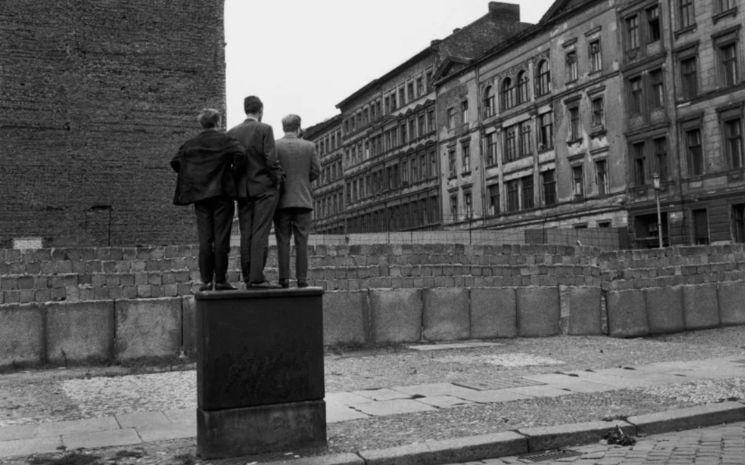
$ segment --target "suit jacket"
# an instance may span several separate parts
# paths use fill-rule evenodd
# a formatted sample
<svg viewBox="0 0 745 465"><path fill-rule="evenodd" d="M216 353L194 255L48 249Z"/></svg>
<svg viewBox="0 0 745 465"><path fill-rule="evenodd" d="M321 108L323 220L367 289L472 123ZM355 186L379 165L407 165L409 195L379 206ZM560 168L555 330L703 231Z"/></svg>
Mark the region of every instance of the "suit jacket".
<svg viewBox="0 0 745 465"><path fill-rule="evenodd" d="M227 134L239 141L246 151L246 166L238 167L236 181L237 196L241 198L256 197L272 189L276 189L282 176L282 171L276 155L274 138L271 126L260 122L252 118L248 118L243 122L229 130Z"/></svg>
<svg viewBox="0 0 745 465"><path fill-rule="evenodd" d="M311 210L313 205L312 196L311 182L317 178L320 171L320 167L315 148L315 144L289 134L276 141L276 150L281 165L285 173L285 178L282 188L278 208L303 208Z"/></svg>
<svg viewBox="0 0 745 465"><path fill-rule="evenodd" d="M209 198L219 196L236 197L236 189L232 167L236 164L240 165L245 157L245 151L238 141L214 129L209 129L202 132L197 136L185 142L179 149L177 154L170 162L171 167L178 173L177 182L174 198L174 205L185 205Z"/></svg>

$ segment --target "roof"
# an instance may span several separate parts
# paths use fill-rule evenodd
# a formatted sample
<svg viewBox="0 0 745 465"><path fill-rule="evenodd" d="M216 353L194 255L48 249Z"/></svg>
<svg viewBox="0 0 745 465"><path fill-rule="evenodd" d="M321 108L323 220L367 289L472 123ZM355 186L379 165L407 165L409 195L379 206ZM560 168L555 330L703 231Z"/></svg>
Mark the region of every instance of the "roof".
<svg viewBox="0 0 745 465"><path fill-rule="evenodd" d="M309 139L318 134L324 132L329 129L336 125L341 125L341 113L334 116L321 122L308 127L304 131L304 138Z"/></svg>

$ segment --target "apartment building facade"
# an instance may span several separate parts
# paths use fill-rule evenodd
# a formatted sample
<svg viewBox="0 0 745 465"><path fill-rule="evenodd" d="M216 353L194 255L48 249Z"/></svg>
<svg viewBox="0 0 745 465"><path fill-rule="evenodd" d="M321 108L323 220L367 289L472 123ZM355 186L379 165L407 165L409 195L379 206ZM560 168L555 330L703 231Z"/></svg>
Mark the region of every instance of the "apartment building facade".
<svg viewBox="0 0 745 465"><path fill-rule="evenodd" d="M316 233L344 234L346 221L344 195L343 153L342 148L341 115L337 115L327 120L305 129L303 137L316 143L316 152L319 159L320 167L319 177L313 182L314 193L313 228Z"/></svg>

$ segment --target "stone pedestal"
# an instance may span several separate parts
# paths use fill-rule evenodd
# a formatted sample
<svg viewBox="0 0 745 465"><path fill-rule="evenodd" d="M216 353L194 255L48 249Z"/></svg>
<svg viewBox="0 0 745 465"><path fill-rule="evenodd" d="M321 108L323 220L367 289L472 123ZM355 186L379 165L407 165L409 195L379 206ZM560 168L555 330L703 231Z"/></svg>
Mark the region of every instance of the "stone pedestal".
<svg viewBox="0 0 745 465"><path fill-rule="evenodd" d="M212 292L196 293L197 347L197 452L200 457L209 459L280 451L326 445L326 431L324 391L322 290L317 288Z"/></svg>

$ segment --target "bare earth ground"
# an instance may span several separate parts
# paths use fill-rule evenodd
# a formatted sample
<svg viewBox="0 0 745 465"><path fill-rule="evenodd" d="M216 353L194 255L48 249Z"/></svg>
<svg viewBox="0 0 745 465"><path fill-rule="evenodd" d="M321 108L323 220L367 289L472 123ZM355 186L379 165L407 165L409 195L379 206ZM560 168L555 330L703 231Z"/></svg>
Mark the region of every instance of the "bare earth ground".
<svg viewBox="0 0 745 465"><path fill-rule="evenodd" d="M536 373L632 366L664 361L683 361L725 356L745 356L745 327L732 327L643 339L614 339L602 337L553 337L549 338L496 340L497 345L481 348L417 351L402 347L363 351L333 351L326 354L326 392L334 392L430 383L448 382L483 388L496 388L521 385L521 376ZM431 439L451 438L503 431L529 426L553 425L622 417L736 398L745 398L745 378L731 378L720 380L702 380L667 386L524 400L494 404L474 404L421 413L379 417L328 424L329 446L327 452L341 452L388 447ZM178 370L160 367L161 373L121 377L139 371L123 368L52 370L0 375L0 426L92 417L118 413L195 407L195 378L192 365ZM52 456L7 460L9 464L29 463L62 465L105 464L179 464L200 463L194 456L194 439L145 444L141 447L115 448L74 455L62 453ZM211 463L246 464L261 458L252 458Z"/></svg>

